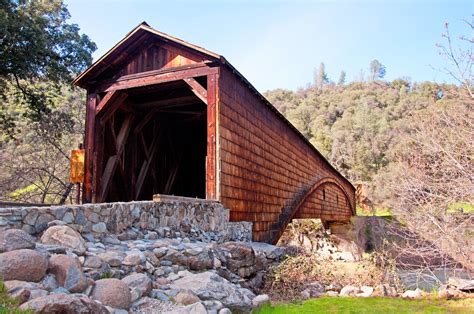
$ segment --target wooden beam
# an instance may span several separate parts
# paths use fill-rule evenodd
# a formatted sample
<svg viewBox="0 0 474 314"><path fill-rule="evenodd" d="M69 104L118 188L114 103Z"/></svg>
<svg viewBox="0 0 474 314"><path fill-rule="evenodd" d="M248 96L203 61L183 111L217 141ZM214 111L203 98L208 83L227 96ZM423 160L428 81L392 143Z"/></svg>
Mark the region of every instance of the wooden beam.
<svg viewBox="0 0 474 314"><path fill-rule="evenodd" d="M183 96L185 97L180 97L162 100L144 103L141 103L137 104L143 107L151 107L168 108L172 108L177 107L186 106L197 103L198 101L195 96Z"/></svg>
<svg viewBox="0 0 474 314"><path fill-rule="evenodd" d="M157 149L158 144L158 140L159 134L158 137L154 137L149 149L147 149L143 138L143 146L145 153L145 155L149 158L146 158L143 162L137 181L136 186L135 199L138 199L140 195L143 185L144 182L148 173L148 171L153 160Z"/></svg>
<svg viewBox="0 0 474 314"><path fill-rule="evenodd" d="M207 105L207 90L193 78L189 77L191 78L185 78L184 80L189 86L195 95L200 99Z"/></svg>
<svg viewBox="0 0 474 314"><path fill-rule="evenodd" d="M94 152L95 124L96 122L95 111L97 103L97 95L94 93L88 93L86 107L86 113L85 136L84 142L85 146L85 174L83 188L83 203L88 203L92 202L93 170Z"/></svg>
<svg viewBox="0 0 474 314"><path fill-rule="evenodd" d="M120 77L120 78L113 82L107 83L97 88L99 92L108 92L116 90L120 90L141 87L179 80L191 77L205 76L210 74L214 74L218 72L218 68L216 67L211 68L206 65L202 65L198 67L185 68L181 70L154 70Z"/></svg>
<svg viewBox="0 0 474 314"><path fill-rule="evenodd" d="M206 168L206 199L217 199L216 188L217 184L216 175L216 142L217 114L216 110L217 100L217 82L218 74L212 74L207 77L207 92L208 99L207 104L207 145Z"/></svg>
<svg viewBox="0 0 474 314"><path fill-rule="evenodd" d="M113 101L109 103L107 111L102 110L103 114L101 118L101 123L103 124L114 115L115 111L119 109L123 102L128 96L126 93L120 93Z"/></svg>
<svg viewBox="0 0 474 314"><path fill-rule="evenodd" d="M119 95L121 93L118 91L110 91L112 92L107 92L100 102L99 103L96 108L96 115L100 113L104 108L107 104L109 102Z"/></svg>
<svg viewBox="0 0 474 314"><path fill-rule="evenodd" d="M114 141L115 142L116 154L109 157L100 181L100 196L97 202L101 202L105 201L109 187L117 166L122 157L121 155L126 141L131 128L131 126L133 119L133 115L128 115L123 122L119 133ZM116 132L112 132L113 135ZM115 134L113 137L115 138Z"/></svg>
<svg viewBox="0 0 474 314"><path fill-rule="evenodd" d="M153 117L155 113L155 109L151 109L134 129L134 134L137 134L141 132L142 130L148 123Z"/></svg>

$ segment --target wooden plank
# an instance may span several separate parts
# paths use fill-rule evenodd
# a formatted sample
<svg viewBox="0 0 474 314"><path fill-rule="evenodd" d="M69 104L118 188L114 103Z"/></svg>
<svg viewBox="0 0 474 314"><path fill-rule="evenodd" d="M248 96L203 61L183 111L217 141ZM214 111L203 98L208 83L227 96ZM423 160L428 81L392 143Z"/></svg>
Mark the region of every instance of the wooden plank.
<svg viewBox="0 0 474 314"><path fill-rule="evenodd" d="M143 141L143 147L145 151L148 158L144 159L144 160L141 167L139 175L137 180L135 194L135 199L138 199L140 195L143 185L144 182L148 173L150 166L154 158L155 154L157 150L158 142L158 137L154 137L149 149L147 149L144 140Z"/></svg>
<svg viewBox="0 0 474 314"><path fill-rule="evenodd" d="M101 187L100 196L98 200L98 202L102 202L104 201L108 191L112 177L115 172L115 169L117 165L117 155L113 155L109 157L105 167L104 172L102 175L101 180Z"/></svg>
<svg viewBox="0 0 474 314"><path fill-rule="evenodd" d="M99 103L96 108L96 115L100 113L107 104L107 103L111 101L121 93L118 91L110 91L112 92L107 92L100 102Z"/></svg>
<svg viewBox="0 0 474 314"><path fill-rule="evenodd" d="M113 135L116 153L115 155L110 156L108 160L105 168L101 178L100 187L100 197L97 202L101 202L105 201L112 179L118 164L122 162L121 157L129 132L130 134L131 125L133 120L133 116L129 114L122 123L119 133L115 138L113 127L111 131Z"/></svg>
<svg viewBox="0 0 474 314"><path fill-rule="evenodd" d="M134 134L137 134L141 132L142 130L154 116L156 111L154 110L156 109L151 109L139 123L135 128L134 130Z"/></svg>
<svg viewBox="0 0 474 314"><path fill-rule="evenodd" d="M193 78L189 77L190 78L185 78L184 80L189 86L195 95L200 99L207 105L207 93L206 89Z"/></svg>
<svg viewBox="0 0 474 314"><path fill-rule="evenodd" d="M94 136L96 118L95 120L95 112L97 100L97 95L94 93L89 93L87 97L86 110L85 137L84 145L85 151L85 174L83 188L83 203L88 203L92 202L92 191L94 150L94 142L95 134Z"/></svg>
<svg viewBox="0 0 474 314"><path fill-rule="evenodd" d="M98 91L103 92L107 92L115 90L122 90L152 85L184 79L186 78L204 76L211 74L217 73L218 69L207 66L207 64L198 64L201 66L197 66L195 65L187 65L187 66L170 69L149 71L131 75L124 76L113 82L98 87Z"/></svg>
<svg viewBox="0 0 474 314"><path fill-rule="evenodd" d="M162 100L144 103L140 103L141 108L142 107L147 107L166 108L166 109L179 107L188 106L197 103L198 101L195 96L182 96L184 97L180 97Z"/></svg>
<svg viewBox="0 0 474 314"><path fill-rule="evenodd" d="M216 127L216 111L217 89L217 74L212 74L207 76L207 90L208 88L207 97L207 145L206 168L206 199L216 199Z"/></svg>
<svg viewBox="0 0 474 314"><path fill-rule="evenodd" d="M126 93L121 93L112 101L107 103L107 105L108 109L106 111L102 109L103 115L101 118L101 123L103 124L113 116L116 111L120 108L125 100L128 96Z"/></svg>

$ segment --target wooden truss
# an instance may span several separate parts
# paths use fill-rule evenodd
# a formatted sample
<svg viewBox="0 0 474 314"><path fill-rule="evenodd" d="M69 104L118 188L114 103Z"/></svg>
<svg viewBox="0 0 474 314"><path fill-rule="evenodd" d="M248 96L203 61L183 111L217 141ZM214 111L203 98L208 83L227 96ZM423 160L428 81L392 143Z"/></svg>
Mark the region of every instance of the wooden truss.
<svg viewBox="0 0 474 314"><path fill-rule="evenodd" d="M150 86L173 81L184 81L194 95L207 105L208 130L206 168L206 198L215 199L216 140L215 113L217 94L216 80L218 73L217 69L204 64L197 64L165 72L161 71L152 71L121 77L111 82L107 82L99 87L96 93L89 94L87 108L86 142L88 142L86 154L86 160L91 160L95 162L87 162L86 174L83 202L106 202L109 190L118 170L129 200L136 200L140 198L146 178L151 175L156 181L156 174L154 170L154 158L158 153L161 136L160 126L153 126L154 133L152 139L147 140L143 133L144 129L153 122L157 113L164 112L169 112L192 115L196 116L196 112L176 109L196 102L195 96L185 96L140 104L141 108L150 108L145 116L139 121L135 121L134 110L127 105L128 90L132 88ZM163 193L169 193L175 181L180 164L180 156L175 156L175 162L165 183ZM124 166L124 158L126 147L130 147L132 158L132 172L129 176ZM113 153L103 161L105 140L110 141L113 145ZM125 114L117 134L115 116L117 110L122 110ZM195 77L207 76L207 89L198 82ZM139 149L144 157L139 166L137 155ZM110 133L109 138L105 139L105 135ZM98 95L103 95L98 102ZM139 170L136 174L134 169Z"/></svg>

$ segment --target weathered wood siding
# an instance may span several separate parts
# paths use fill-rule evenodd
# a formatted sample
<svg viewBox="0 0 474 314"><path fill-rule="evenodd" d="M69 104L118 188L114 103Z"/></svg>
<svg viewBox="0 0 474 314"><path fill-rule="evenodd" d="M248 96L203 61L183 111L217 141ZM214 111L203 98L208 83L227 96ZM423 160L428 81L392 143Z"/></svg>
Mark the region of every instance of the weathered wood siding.
<svg viewBox="0 0 474 314"><path fill-rule="evenodd" d="M148 47L141 50L129 60L124 69L123 75L127 75L154 70L163 70L183 66L205 61L205 59L195 54L188 53L187 51L163 42L155 42Z"/></svg>
<svg viewBox="0 0 474 314"><path fill-rule="evenodd" d="M254 241L264 240L273 223L277 221L282 208L290 201L305 187L319 178L333 177L350 197L347 201L345 195L337 185L325 184L326 200L318 200L318 193L311 197L298 212L298 217L309 217L314 218L325 217L334 220L347 220L351 214L349 202L354 203L354 188L345 180L293 129L252 90L234 74L225 67L220 67L218 116L219 134L219 181L220 201L231 210L230 216L233 221L245 220L254 222ZM337 212L330 211L337 208Z"/></svg>

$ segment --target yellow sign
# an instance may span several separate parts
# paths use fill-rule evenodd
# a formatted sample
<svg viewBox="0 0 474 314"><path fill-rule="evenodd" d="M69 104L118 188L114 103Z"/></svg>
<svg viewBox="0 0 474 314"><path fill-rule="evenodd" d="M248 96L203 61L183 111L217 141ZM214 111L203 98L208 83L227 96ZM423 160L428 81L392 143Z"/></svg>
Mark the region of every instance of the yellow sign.
<svg viewBox="0 0 474 314"><path fill-rule="evenodd" d="M70 166L70 182L73 183L83 183L84 179L84 153L85 153L84 149L77 149L71 151Z"/></svg>

